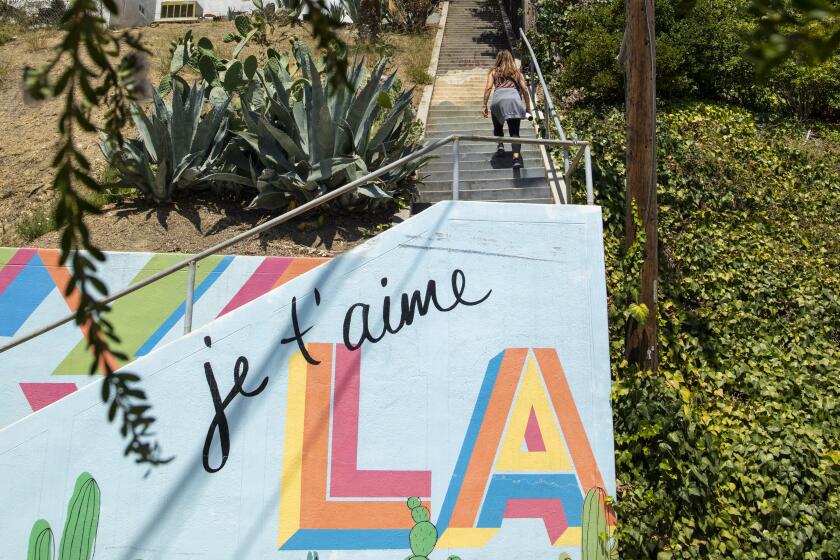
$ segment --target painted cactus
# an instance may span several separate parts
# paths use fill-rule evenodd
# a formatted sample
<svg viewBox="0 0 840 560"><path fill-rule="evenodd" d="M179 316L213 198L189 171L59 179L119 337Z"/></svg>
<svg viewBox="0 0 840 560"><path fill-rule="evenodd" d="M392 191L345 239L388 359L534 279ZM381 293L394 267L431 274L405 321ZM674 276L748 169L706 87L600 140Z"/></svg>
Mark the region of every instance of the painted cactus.
<svg viewBox="0 0 840 560"><path fill-rule="evenodd" d="M52 560L54 549L54 536L49 524L46 520L40 519L34 524L30 535L27 560Z"/></svg>
<svg viewBox="0 0 840 560"><path fill-rule="evenodd" d="M407 507L410 509L412 518L415 523L409 534L409 541L412 554L407 560L428 560L429 554L433 551L438 538L438 533L436 527L429 521L430 517L429 510L423 505L418 497L412 497L407 500ZM449 556L447 560L461 560L456 556Z"/></svg>
<svg viewBox="0 0 840 560"><path fill-rule="evenodd" d="M617 553L615 542L611 542L611 529L607 517L608 506L606 493L602 488L594 487L587 492L583 506L581 551L583 560L607 560L614 557Z"/></svg>
<svg viewBox="0 0 840 560"><path fill-rule="evenodd" d="M99 519L100 503L100 491L95 479L86 471L77 478L73 493L68 504L67 516L59 548L59 560L91 560L93 554ZM27 560L52 560L54 552L53 534L48 522L42 519L35 523L31 532Z"/></svg>

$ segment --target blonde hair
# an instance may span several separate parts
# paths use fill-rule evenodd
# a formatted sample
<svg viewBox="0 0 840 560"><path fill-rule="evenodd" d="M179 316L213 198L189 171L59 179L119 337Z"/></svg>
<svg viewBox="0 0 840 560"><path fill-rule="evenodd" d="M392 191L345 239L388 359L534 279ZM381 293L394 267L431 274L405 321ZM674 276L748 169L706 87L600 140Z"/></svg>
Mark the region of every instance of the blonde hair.
<svg viewBox="0 0 840 560"><path fill-rule="evenodd" d="M519 76L519 71L510 50L505 49L498 51L493 70L495 79L510 79L516 81Z"/></svg>

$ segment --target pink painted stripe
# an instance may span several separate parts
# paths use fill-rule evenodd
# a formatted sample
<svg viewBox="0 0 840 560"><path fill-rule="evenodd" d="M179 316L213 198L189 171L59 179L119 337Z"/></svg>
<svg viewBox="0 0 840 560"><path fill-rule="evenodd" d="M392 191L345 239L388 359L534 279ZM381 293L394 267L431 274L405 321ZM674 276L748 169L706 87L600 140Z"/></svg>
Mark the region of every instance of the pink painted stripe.
<svg viewBox="0 0 840 560"><path fill-rule="evenodd" d="M567 529L568 525L562 501L556 498L546 499L530 499L512 498L507 501L503 518L516 519L531 518L542 519L550 540L553 544Z"/></svg>
<svg viewBox="0 0 840 560"><path fill-rule="evenodd" d="M261 296L271 290L275 282L295 259L288 257L266 257L256 270L219 314L217 318L222 316Z"/></svg>
<svg viewBox="0 0 840 560"><path fill-rule="evenodd" d="M21 248L14 254L0 271L0 293L1 295L12 282L33 257L36 253L36 249L25 248Z"/></svg>
<svg viewBox="0 0 840 560"><path fill-rule="evenodd" d="M336 353L334 405L333 411L331 472L330 495L334 497L403 497L408 496L427 497L431 496L431 471L358 470L358 445L360 378L360 359L361 351L350 351L344 345L336 344Z"/></svg>
<svg viewBox="0 0 840 560"><path fill-rule="evenodd" d="M77 387L74 383L63 383L45 382L43 383L19 383L21 388L34 413L39 410L76 391Z"/></svg>
<svg viewBox="0 0 840 560"><path fill-rule="evenodd" d="M536 416L534 408L531 407L530 413L525 432L525 440L526 446L529 452L545 452L546 448Z"/></svg>

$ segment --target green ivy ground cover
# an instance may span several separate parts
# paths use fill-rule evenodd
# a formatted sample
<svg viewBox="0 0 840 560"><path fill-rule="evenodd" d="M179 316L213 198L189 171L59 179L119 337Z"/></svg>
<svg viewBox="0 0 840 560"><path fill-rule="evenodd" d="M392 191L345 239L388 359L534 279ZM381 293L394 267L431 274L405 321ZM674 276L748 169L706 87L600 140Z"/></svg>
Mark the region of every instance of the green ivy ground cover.
<svg viewBox="0 0 840 560"><path fill-rule="evenodd" d="M656 375L634 371L623 362L626 304L635 300L639 256L624 250L624 116L620 108L598 112L575 110L565 116L568 127L578 138L593 139L597 201L604 210L614 385L613 401L618 482L619 543L621 558L777 558L840 559L840 211L840 129L788 120L763 120L746 109L694 102L660 108L658 165L660 216L660 371Z"/></svg>

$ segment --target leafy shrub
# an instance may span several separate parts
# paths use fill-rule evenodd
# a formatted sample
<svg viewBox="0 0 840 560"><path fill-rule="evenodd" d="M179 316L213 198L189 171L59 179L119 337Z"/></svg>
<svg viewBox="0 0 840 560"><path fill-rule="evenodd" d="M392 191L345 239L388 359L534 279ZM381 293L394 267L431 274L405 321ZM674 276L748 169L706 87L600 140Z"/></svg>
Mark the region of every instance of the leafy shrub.
<svg viewBox="0 0 840 560"><path fill-rule="evenodd" d="M718 559L791 558L815 559L836 558L840 523L840 413L840 383L840 206L840 132L830 126L802 125L793 119L764 119L749 111L731 106L694 103L659 108L658 164L660 217L659 343L662 364L657 375L637 371L623 362L626 303L634 300L638 274L638 254L624 249L624 145L626 134L623 111L611 108L600 114L576 109L568 115L569 132L593 140L596 193L604 212L613 376L613 402L616 448L620 557ZM803 141L809 126L816 138Z"/></svg>
<svg viewBox="0 0 840 560"><path fill-rule="evenodd" d="M793 61L788 61L774 69L769 79L769 87L780 99L783 108L803 119L814 116L835 120L840 119L840 55L827 62L813 67L800 65Z"/></svg>
<svg viewBox="0 0 840 560"><path fill-rule="evenodd" d="M45 234L56 229L56 225L53 208L39 208L19 222L16 227L19 237L26 243L33 241Z"/></svg>
<svg viewBox="0 0 840 560"><path fill-rule="evenodd" d="M390 0L388 3L388 8L386 16L390 26L398 30L410 32L418 32L424 30L426 26L426 20L435 6L431 0Z"/></svg>
<svg viewBox="0 0 840 560"><path fill-rule="evenodd" d="M739 103L755 109L783 109L805 118L811 115L834 118L838 116L837 92L840 87L840 56L814 69L790 62L771 73L766 83L758 83L755 67L748 55L748 34L756 28L756 19L745 9L751 2L744 0L658 0L656 6L657 91L660 99L711 99ZM559 95L592 103L613 103L624 100L624 74L617 61L624 28L624 0L606 0L594 2L539 0L537 7L537 26L530 35L544 72L549 75Z"/></svg>

